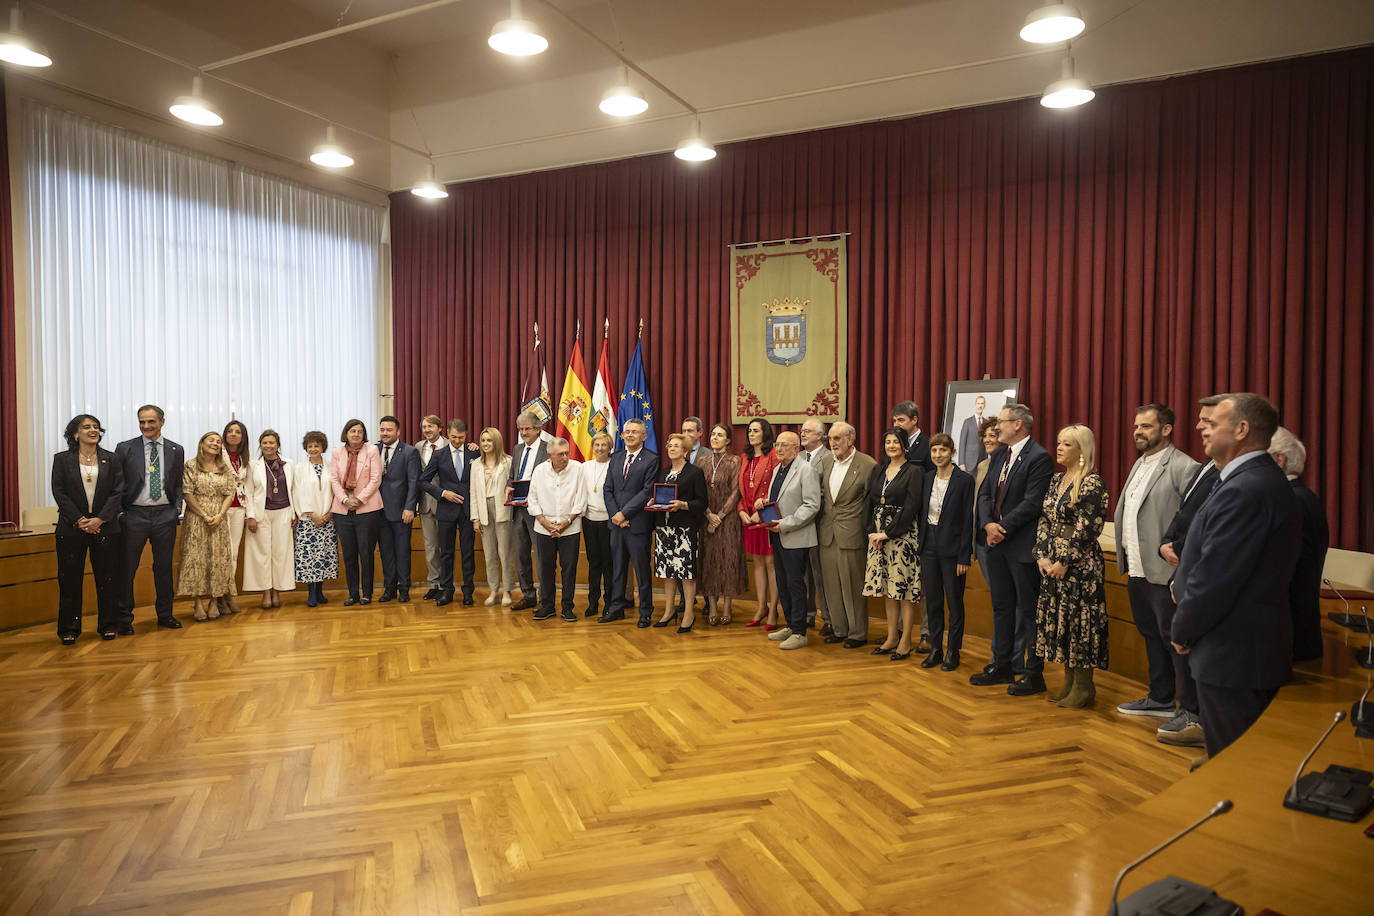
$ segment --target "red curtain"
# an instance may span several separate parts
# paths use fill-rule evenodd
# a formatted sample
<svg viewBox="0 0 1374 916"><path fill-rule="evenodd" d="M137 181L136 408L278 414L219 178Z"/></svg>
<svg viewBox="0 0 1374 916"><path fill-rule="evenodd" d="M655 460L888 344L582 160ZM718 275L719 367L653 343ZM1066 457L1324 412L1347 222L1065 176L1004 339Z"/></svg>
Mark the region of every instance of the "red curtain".
<svg viewBox="0 0 1374 916"><path fill-rule="evenodd" d="M5 457L0 464L0 522L20 522L20 510L17 450L17 396L15 307L13 278L14 264L11 199L4 76L0 71L0 455Z"/></svg>
<svg viewBox="0 0 1374 916"><path fill-rule="evenodd" d="M1306 479L1324 498L1337 547L1373 549L1374 475L1370 475L1374 268L1374 48L1103 89L1090 106L1054 113L1030 100L727 145L715 161L694 168L662 155L456 185L438 207L400 192L392 200L396 411L411 424L432 411L511 431L533 322L538 319L556 389L579 318L589 361L595 361L603 317L611 318L612 371L623 374L639 319L645 319L645 357L660 432L693 413L710 422L728 416L728 243L849 232L849 405L863 444L874 448L891 404L911 396L923 408L923 428L938 430L946 380L1021 377L1023 398L1037 413L1036 437L1050 445L1059 426L1083 421L1097 433L1101 472L1115 492L1135 456L1129 429L1136 405L1159 399L1180 413L1176 442L1199 455L1195 400L1220 390L1255 390L1269 395L1310 450Z"/></svg>

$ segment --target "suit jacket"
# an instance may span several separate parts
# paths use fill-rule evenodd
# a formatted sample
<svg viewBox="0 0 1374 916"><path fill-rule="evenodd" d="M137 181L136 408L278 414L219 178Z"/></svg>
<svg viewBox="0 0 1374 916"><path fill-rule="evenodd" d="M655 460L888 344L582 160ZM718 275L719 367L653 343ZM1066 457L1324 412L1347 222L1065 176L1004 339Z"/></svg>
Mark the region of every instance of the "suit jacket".
<svg viewBox="0 0 1374 916"><path fill-rule="evenodd" d="M890 538L901 537L916 528L925 476L924 469L908 460L889 484L886 480L886 464L877 466L870 476L868 484L868 500L871 508L882 505L899 507L900 511L882 530ZM878 533L874 517L870 516L867 533ZM884 492L884 482L887 486Z"/></svg>
<svg viewBox="0 0 1374 916"><path fill-rule="evenodd" d="M527 447L522 440L517 439L512 455L512 462L510 470L510 481L521 479L519 475L521 465ZM541 437L534 446L534 456L526 470L526 479L531 478L535 467L547 460L547 445L545 440Z"/></svg>
<svg viewBox="0 0 1374 916"><path fill-rule="evenodd" d="M102 521L101 533L119 533L119 518L123 505L124 478L122 465L114 453L97 446L98 468L93 502L88 504L78 450L63 451L54 455L51 486L58 508L57 534L82 534L75 523L83 517L99 517Z"/></svg>
<svg viewBox="0 0 1374 916"><path fill-rule="evenodd" d="M924 430L920 430L914 442L908 442L906 453L906 460L920 468L924 472L934 472L934 465L929 456L929 448L930 436ZM885 465L889 463L885 455L881 464Z"/></svg>
<svg viewBox="0 0 1374 916"><path fill-rule="evenodd" d="M392 454L389 462L383 462L383 471L379 485L385 519L389 522L401 522L404 510L418 511L419 488L418 483L421 467L419 451L406 442L398 440L392 446ZM375 445L380 460L385 445L379 442Z"/></svg>
<svg viewBox="0 0 1374 916"><path fill-rule="evenodd" d="M128 510L141 493L147 476L147 455L144 437L139 436L117 444L115 454L122 467L124 486L122 497L124 511ZM162 486L168 502L163 517L159 521L178 521L181 514L184 489L184 451L180 445L164 437L160 439L164 447L162 451Z"/></svg>
<svg viewBox="0 0 1374 916"><path fill-rule="evenodd" d="M999 544L988 549L1008 552L1013 560L1026 563L1034 562L1033 552L1038 521L1043 509L1043 502L1053 474L1052 460L1048 452L1033 439L1028 439L1008 474L1002 502L1002 514L1000 520L995 514L997 486L1004 466L1011 453L1011 446L1003 445L992 454L984 481L978 493L978 524L980 528L992 522L998 522L1007 530L1006 538Z"/></svg>
<svg viewBox="0 0 1374 916"><path fill-rule="evenodd" d="M975 547L980 546L986 547L986 534L978 519L977 493L981 492L983 481L985 480L990 462L990 457L984 452L978 463L972 472L974 479L975 500L974 511L974 541Z"/></svg>
<svg viewBox="0 0 1374 916"><path fill-rule="evenodd" d="M687 464L695 466L700 458L707 456L712 452L708 443L704 441L699 441L695 447L690 451L686 458Z"/></svg>
<svg viewBox="0 0 1374 916"><path fill-rule="evenodd" d="M419 514L430 515L435 511L437 504L433 497L419 489L417 484L417 491L419 495ZM425 460L425 447L429 445L428 440L422 439L413 444L419 454L421 472L429 463ZM445 438L441 437L433 449L436 454L440 449L447 448L449 444ZM504 502L504 494L501 501Z"/></svg>
<svg viewBox="0 0 1374 916"><path fill-rule="evenodd" d="M308 514L324 514L333 512L333 497L329 458L326 454L323 458L322 476L316 477L315 466L307 459L295 464L293 470L291 498L292 507L298 518L303 518Z"/></svg>
<svg viewBox="0 0 1374 916"><path fill-rule="evenodd" d="M822 464L825 458L829 457L832 453L828 447L822 444L809 459L805 450L800 450L797 459L810 466L813 471L819 475Z"/></svg>
<svg viewBox="0 0 1374 916"><path fill-rule="evenodd" d="M1186 539L1192 520L1209 496L1219 479L1219 470L1212 461L1199 465L1183 491L1184 497L1182 504L1162 536L1161 545L1171 543L1180 558L1186 544Z"/></svg>
<svg viewBox="0 0 1374 916"><path fill-rule="evenodd" d="M775 501L781 516L779 523L779 540L783 548L797 549L817 546L817 536L814 521L820 507L820 476L799 455L789 465ZM783 466L774 469L769 488L769 493Z"/></svg>
<svg viewBox="0 0 1374 916"><path fill-rule="evenodd" d="M1188 482L1193 478L1199 463L1170 444L1160 453L1158 466L1144 494L1136 515L1137 537L1141 552L1140 560L1145 579L1152 584L1167 586L1175 570L1159 555L1158 548L1163 542L1163 533L1178 513ZM1124 511L1125 495L1130 489L1137 474L1142 472L1143 457L1133 465L1119 496L1114 515L1117 566L1120 573L1128 576L1129 563L1123 534L1125 518Z"/></svg>
<svg viewBox="0 0 1374 916"><path fill-rule="evenodd" d="M975 416L970 416L963 421L956 445L957 449L955 459L957 464L971 473L985 456L979 433L979 419Z"/></svg>
<svg viewBox="0 0 1374 916"><path fill-rule="evenodd" d="M364 443L357 456L357 462L354 495L362 503L354 512L363 513L382 510L383 506L379 491L382 469L381 455L370 443ZM347 445L342 445L335 448L329 456L332 489L334 496L332 512L341 515L349 513L344 501L348 494L344 484L349 462Z"/></svg>
<svg viewBox="0 0 1374 916"><path fill-rule="evenodd" d="M440 521L451 522L470 522L471 475L474 461L480 456L480 451L470 443L464 446L463 474L460 478L454 466L452 445L446 445L443 450L436 450L431 460L419 476L419 488L436 500L435 518ZM454 492L464 498L463 503L454 503L441 497L445 490ZM506 503L504 491L496 495L499 504ZM418 452L415 459L418 464Z"/></svg>
<svg viewBox="0 0 1374 916"><path fill-rule="evenodd" d="M855 550L865 549L867 545L867 529L869 522L868 481L877 463L870 455L855 451L840 487L838 498L832 498L829 480L835 464L835 456L828 452L821 461L819 477L821 493L821 505L817 525L818 542L823 547L836 546L840 549Z"/></svg>
<svg viewBox="0 0 1374 916"><path fill-rule="evenodd" d="M695 465L687 464L683 468L674 482L677 487L677 498L688 503L688 509L669 512L653 512L656 526L693 529L699 528L704 521L708 503L708 492L704 472ZM655 478L655 483L669 483L667 476L671 470L671 465L660 468ZM607 476L609 481L610 473L609 469Z"/></svg>
<svg viewBox="0 0 1374 916"><path fill-rule="evenodd" d="M266 464L261 456L249 462L245 483L246 501L243 506L246 518L259 518L265 516L265 507L269 485ZM283 484L286 488L286 494L294 506L295 500L293 463L282 457Z"/></svg>
<svg viewBox="0 0 1374 916"><path fill-rule="evenodd" d="M974 483L972 475L955 466L951 474L941 507L939 524L932 528L928 521L928 510L936 479L936 473L924 475L921 499L917 510L919 537L922 554L955 561L968 566L972 561L974 521Z"/></svg>
<svg viewBox="0 0 1374 916"><path fill-rule="evenodd" d="M1216 486L1193 520L1173 585L1177 606L1168 639L1191 648L1188 664L1199 682L1228 688L1273 689L1285 683L1291 675L1292 633L1288 586L1297 561L1302 531L1301 511L1289 483L1268 453L1247 461Z"/></svg>
<svg viewBox="0 0 1374 916"><path fill-rule="evenodd" d="M603 490L604 502L610 519L620 512L630 524L630 532L642 535L651 531L655 523L652 513L646 511L645 507L652 497L653 486L659 467L659 456L644 445L626 475L625 470L626 450L622 449L611 456Z"/></svg>
<svg viewBox="0 0 1374 916"><path fill-rule="evenodd" d="M1329 545L1329 527L1320 498L1297 477L1288 482L1300 508L1302 519L1302 534L1300 551L1290 586L1290 602L1294 626L1294 658L1300 660L1319 658L1322 654L1320 596L1325 558Z"/></svg>
<svg viewBox="0 0 1374 916"><path fill-rule="evenodd" d="M505 492L511 470L511 466L509 456L498 466L498 471L493 480L494 489L488 493L486 486L486 476L479 449L478 456L475 460L473 469L470 474L469 517L485 526L493 524L509 522L511 518L511 508L505 505L506 499ZM494 498L495 517L489 519L486 504L487 497ZM426 492L424 499L433 502L434 498Z"/></svg>

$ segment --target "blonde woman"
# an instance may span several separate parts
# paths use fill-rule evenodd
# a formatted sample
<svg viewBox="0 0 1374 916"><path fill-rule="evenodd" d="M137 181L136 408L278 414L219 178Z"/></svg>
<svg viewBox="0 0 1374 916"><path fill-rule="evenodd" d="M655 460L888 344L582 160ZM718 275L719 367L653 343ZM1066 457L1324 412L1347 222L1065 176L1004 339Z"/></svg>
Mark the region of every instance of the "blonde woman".
<svg viewBox="0 0 1374 916"><path fill-rule="evenodd" d="M184 475L185 516L181 526L182 538L177 596L194 597L194 617L199 621L219 617L218 600L234 594L234 570L226 515L235 495L237 478L224 456L221 434L212 431L204 434L199 440L196 456L185 464ZM207 597L211 601L208 613L205 605Z"/></svg>
<svg viewBox="0 0 1374 916"><path fill-rule="evenodd" d="M1059 431L1055 459L1065 469L1053 475L1038 524L1034 553L1042 580L1037 607L1037 653L1048 662L1061 663L1066 670L1064 689L1048 698L1067 708L1090 707L1095 697L1093 669L1108 667L1108 624L1106 610L1103 557L1098 538L1104 526L1108 497L1105 483L1095 471L1095 438L1088 426L1071 425Z"/></svg>
<svg viewBox="0 0 1374 916"><path fill-rule="evenodd" d="M243 586L246 592L262 592L262 608L267 609L281 607L280 592L295 589L292 532L296 522L296 514L292 504L292 463L280 455L280 436L269 428L258 437L260 456L252 461L249 473L247 535L244 563Z"/></svg>
<svg viewBox="0 0 1374 916"><path fill-rule="evenodd" d="M592 438L592 458L583 463L581 469L584 478L586 501L582 530L588 566L588 606L583 615L589 617L598 616L603 596L609 604L612 564L610 545L610 521L604 498L604 488L611 455L614 449L614 440L609 433L601 431Z"/></svg>
<svg viewBox="0 0 1374 916"><path fill-rule="evenodd" d="M493 606L499 601L504 606L513 605L511 594L515 586L515 534L510 507L506 506L505 493L510 477L511 457L505 453L502 435L497 428L487 427L479 435L480 459L471 472L470 493L473 529L482 539L489 593L484 605Z"/></svg>

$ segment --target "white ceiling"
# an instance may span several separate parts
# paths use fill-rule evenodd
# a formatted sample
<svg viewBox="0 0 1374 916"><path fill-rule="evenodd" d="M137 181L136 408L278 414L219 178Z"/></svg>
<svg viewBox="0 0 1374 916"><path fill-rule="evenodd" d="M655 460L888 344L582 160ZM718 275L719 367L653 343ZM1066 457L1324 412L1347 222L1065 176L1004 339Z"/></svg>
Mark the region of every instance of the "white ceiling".
<svg viewBox="0 0 1374 916"><path fill-rule="evenodd" d="M361 188L402 188L423 176L424 159L373 137L433 152L439 179L452 181L666 151L690 132L690 114L668 96L634 76L651 105L648 113L624 124L602 114L595 106L615 75L615 57L569 19L601 38L700 112L704 134L720 142L1031 96L1059 76L1063 51L1026 45L1016 32L1036 0L677 0L525 0L525 12L551 41L548 52L530 59L506 58L485 46L492 23L508 15L508 0L466 0L215 71L374 137L340 132L358 162L348 179ZM48 7L198 66L253 49L423 4L421 0L45 0L29 4L28 27L48 44L56 65L38 78L162 118L171 96L186 91L190 71L42 13ZM1078 73L1098 86L1374 42L1374 1L1360 0L1078 0L1089 30L1073 44ZM295 168L322 134L322 121L207 78L207 91L223 107L227 123L212 134Z"/></svg>

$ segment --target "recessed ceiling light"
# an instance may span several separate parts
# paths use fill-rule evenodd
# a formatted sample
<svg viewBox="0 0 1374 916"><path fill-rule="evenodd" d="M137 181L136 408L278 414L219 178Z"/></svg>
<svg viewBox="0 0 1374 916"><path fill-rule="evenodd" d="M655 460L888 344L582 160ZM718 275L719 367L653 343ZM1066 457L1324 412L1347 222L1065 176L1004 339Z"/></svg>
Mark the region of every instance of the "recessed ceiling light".
<svg viewBox="0 0 1374 916"><path fill-rule="evenodd" d="M488 41L490 47L501 53L513 56L529 56L541 53L547 49L549 44L547 39L539 33L533 23L523 18L521 0L511 0L511 18L500 21L494 26Z"/></svg>
<svg viewBox="0 0 1374 916"><path fill-rule="evenodd" d="M312 162L323 167L333 169L345 168L354 165L354 159L349 155L336 143L335 128L331 124L327 129L325 142L315 148L310 157Z"/></svg>
<svg viewBox="0 0 1374 916"><path fill-rule="evenodd" d="M194 77L190 94L176 97L169 109L170 113L183 121L202 126L220 126L223 122L222 117L212 109L202 94L202 78L198 75Z"/></svg>
<svg viewBox="0 0 1374 916"><path fill-rule="evenodd" d="M1075 37L1084 31L1085 23L1077 9L1071 5L1055 4L1036 9L1028 15L1019 34L1023 40L1033 43L1056 43L1066 41Z"/></svg>
<svg viewBox="0 0 1374 916"><path fill-rule="evenodd" d="M51 66L52 60L45 52L22 34L20 8L16 6L11 9L9 29L8 33L0 33L0 61L24 67L39 68Z"/></svg>

